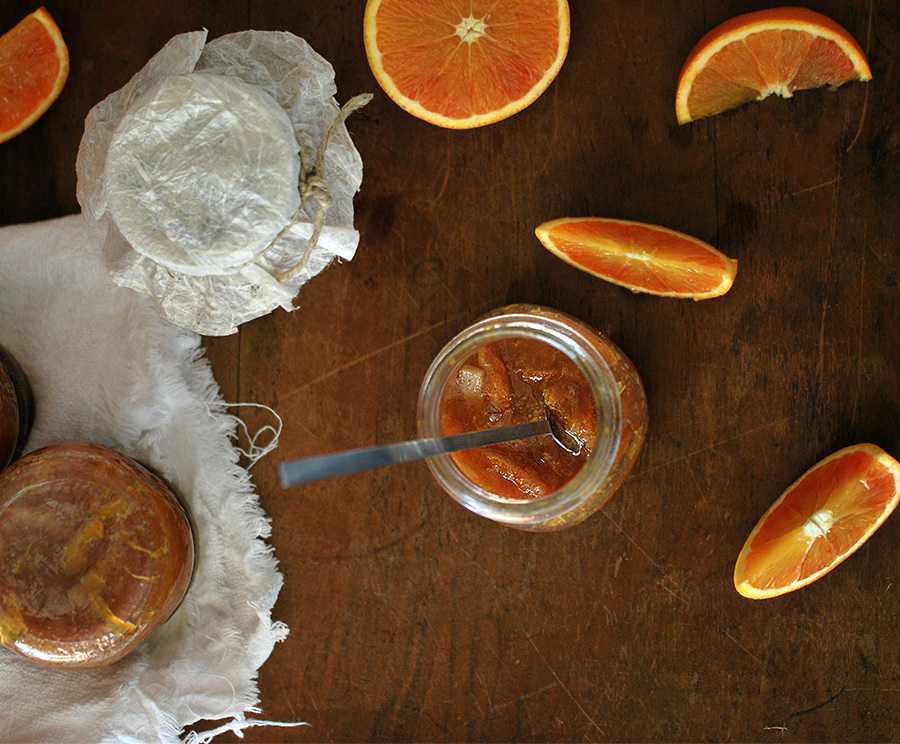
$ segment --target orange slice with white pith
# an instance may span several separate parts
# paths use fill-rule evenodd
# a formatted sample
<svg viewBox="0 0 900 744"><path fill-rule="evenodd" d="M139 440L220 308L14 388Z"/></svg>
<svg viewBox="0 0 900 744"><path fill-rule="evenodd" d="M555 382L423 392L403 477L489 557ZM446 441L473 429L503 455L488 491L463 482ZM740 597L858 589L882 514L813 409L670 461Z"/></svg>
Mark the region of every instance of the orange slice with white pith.
<svg viewBox="0 0 900 744"><path fill-rule="evenodd" d="M567 54L570 32L568 0L462 0L368 0L364 18L364 40L367 57L374 75L389 97L406 111L430 123L449 128L472 128L496 122L515 114L534 102L556 77Z"/></svg>
<svg viewBox="0 0 900 744"><path fill-rule="evenodd" d="M900 463L882 449L872 444L858 444L836 452L812 467L784 492L761 518L750 534L736 562L734 584L739 593L753 599L772 598L803 587L822 577L855 552L884 522L900 501Z"/></svg>

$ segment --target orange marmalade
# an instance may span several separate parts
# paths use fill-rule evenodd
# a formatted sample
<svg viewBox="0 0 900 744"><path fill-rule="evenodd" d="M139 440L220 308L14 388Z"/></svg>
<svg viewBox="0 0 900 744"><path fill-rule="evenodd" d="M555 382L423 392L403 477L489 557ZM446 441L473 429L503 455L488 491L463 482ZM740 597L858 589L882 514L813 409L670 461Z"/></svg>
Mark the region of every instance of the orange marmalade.
<svg viewBox="0 0 900 744"><path fill-rule="evenodd" d="M194 549L191 526L182 505L162 481L134 461L109 448L85 443L53 445L26 455L0 474L0 641L35 662L59 667L90 668L111 664L133 650L166 621L180 603L193 573Z"/></svg>
<svg viewBox="0 0 900 744"><path fill-rule="evenodd" d="M441 405L441 422L444 435L530 422L550 415L577 444L577 454L563 447L549 434L455 453L453 457L466 476L488 491L504 498L521 499L542 497L562 487L580 470L593 447L597 430L597 416L591 388L585 376L571 359L548 343L528 338L511 338L485 345L463 362L446 388Z"/></svg>

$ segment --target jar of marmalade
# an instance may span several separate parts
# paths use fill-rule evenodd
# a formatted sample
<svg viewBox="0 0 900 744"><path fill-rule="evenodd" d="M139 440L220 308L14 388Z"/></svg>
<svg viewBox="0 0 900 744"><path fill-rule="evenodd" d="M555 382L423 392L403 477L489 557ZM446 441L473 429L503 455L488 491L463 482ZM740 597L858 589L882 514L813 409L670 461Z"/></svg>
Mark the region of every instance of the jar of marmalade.
<svg viewBox="0 0 900 744"><path fill-rule="evenodd" d="M131 459L109 448L83 442L50 446L25 455L0 474L0 642L35 662L62 668L95 668L116 662L150 637L174 612L187 590L194 566L194 542L188 515L172 491L157 477Z"/></svg>
<svg viewBox="0 0 900 744"><path fill-rule="evenodd" d="M647 409L644 388L632 363L614 343L579 320L558 311L535 305L520 304L498 309L469 326L449 342L431 364L420 390L418 405L419 435L426 438L550 417L558 429L564 430L565 441L546 435L431 458L427 463L439 484L458 502L477 514L519 529L535 531L559 530L574 525L591 515L611 497L630 471L644 442L647 425Z"/></svg>
<svg viewBox="0 0 900 744"><path fill-rule="evenodd" d="M25 375L18 362L0 345L0 471L21 454L26 442L33 421L34 411L32 394Z"/></svg>

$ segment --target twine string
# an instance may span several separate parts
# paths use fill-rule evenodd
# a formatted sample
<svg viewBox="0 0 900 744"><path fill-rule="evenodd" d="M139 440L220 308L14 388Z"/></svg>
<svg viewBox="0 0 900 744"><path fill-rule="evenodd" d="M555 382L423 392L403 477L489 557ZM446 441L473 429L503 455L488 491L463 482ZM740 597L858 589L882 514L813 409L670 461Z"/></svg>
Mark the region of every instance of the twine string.
<svg viewBox="0 0 900 744"><path fill-rule="evenodd" d="M238 416L233 416L236 426L236 430L234 435L236 451L249 460L248 470L254 466L257 462L272 451L278 446L283 427L283 421L280 415L272 408L264 404L251 402L241 402L237 403L226 403L224 407L229 408L251 407L264 410L270 413L278 422L274 425L265 425L259 428L255 434L251 433L246 423ZM241 439L246 439L248 443L248 449L244 449L239 443ZM260 444L260 439L268 437L268 441Z"/></svg>
<svg viewBox="0 0 900 744"><path fill-rule="evenodd" d="M293 267L274 274L275 279L281 283L289 281L299 274L307 264L324 226L326 213L333 201L325 174L325 153L334 135L350 115L364 106L372 100L372 94L361 94L352 98L341 107L337 115L325 131L317 147L314 163L307 142L297 133L301 164L298 188L301 199L300 205L289 221L262 252L245 266L254 263L268 252L301 220L302 212L311 199L316 201L317 208L312 231L303 254Z"/></svg>

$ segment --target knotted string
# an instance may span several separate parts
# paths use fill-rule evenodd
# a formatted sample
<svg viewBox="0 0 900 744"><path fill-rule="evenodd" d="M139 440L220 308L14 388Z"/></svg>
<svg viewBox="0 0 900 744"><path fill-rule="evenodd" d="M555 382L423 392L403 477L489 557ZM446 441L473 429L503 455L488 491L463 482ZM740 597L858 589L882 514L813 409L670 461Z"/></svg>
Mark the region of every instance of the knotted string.
<svg viewBox="0 0 900 744"><path fill-rule="evenodd" d="M299 261L291 268L274 274L275 279L281 283L289 281L302 271L310 257L324 226L326 213L333 202L325 175L325 153L333 136L351 114L366 105L373 98L372 94L360 94L350 99L339 111L335 118L325 131L316 151L315 162L310 156L309 146L297 132L301 164L299 184L298 188L301 199L300 205L286 225L263 251L252 261L245 265L254 263L274 247L301 219L303 209L312 198L318 203L312 231L304 252Z"/></svg>

